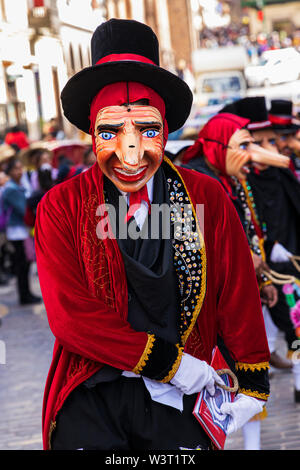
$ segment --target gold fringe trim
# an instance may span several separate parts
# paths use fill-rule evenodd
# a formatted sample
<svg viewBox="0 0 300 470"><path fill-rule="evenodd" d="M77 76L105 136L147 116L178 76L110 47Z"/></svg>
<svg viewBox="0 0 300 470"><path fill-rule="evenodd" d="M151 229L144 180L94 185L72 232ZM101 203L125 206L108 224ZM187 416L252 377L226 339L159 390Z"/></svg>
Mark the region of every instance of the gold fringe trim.
<svg viewBox="0 0 300 470"><path fill-rule="evenodd" d="M267 406L264 406L262 411L259 413L253 416L250 421L261 421L267 418L268 414L266 407Z"/></svg>
<svg viewBox="0 0 300 470"><path fill-rule="evenodd" d="M180 173L177 169L169 159L168 157L164 156L164 161L175 171L184 187L189 199L192 209L193 214L196 224L197 232L199 236L200 244L201 247L200 250L202 262L202 273L201 280L200 293L198 297L196 306L193 313L193 317L190 324L189 328L185 332L181 339L183 346L185 344L195 324L203 303L205 297L206 289L206 277L207 263L206 252L203 234L200 229L197 217L194 206L191 199L189 192L182 177Z"/></svg>
<svg viewBox="0 0 300 470"><path fill-rule="evenodd" d="M253 206L252 202L249 196L249 194L246 183L246 180L239 180L245 192L247 203L253 218L258 226L260 226L260 224L258 220L257 219ZM259 238L258 242L261 253L262 260L265 261L266 261L266 256L264 246L264 240L260 238Z"/></svg>
<svg viewBox="0 0 300 470"><path fill-rule="evenodd" d="M258 391L253 391L249 389L239 389L239 393L242 393L249 396L260 399L265 400L267 400L269 396L269 394L257 392Z"/></svg>
<svg viewBox="0 0 300 470"><path fill-rule="evenodd" d="M264 239L259 238L258 242L260 249L262 257L262 259L265 263L266 261L266 256L264 246Z"/></svg>
<svg viewBox="0 0 300 470"><path fill-rule="evenodd" d="M174 376L180 364L182 357L184 348L183 347L179 347L178 343L176 346L178 349L178 355L168 375L162 380L161 381L162 383L166 383L170 381Z"/></svg>
<svg viewBox="0 0 300 470"><path fill-rule="evenodd" d="M259 282L259 287L260 291L264 286L270 285L272 284L272 280L266 280L268 281Z"/></svg>
<svg viewBox="0 0 300 470"><path fill-rule="evenodd" d="M236 369L244 370L246 371L249 369L253 372L257 370L268 369L269 369L269 362L253 363L254 364L238 362L235 365Z"/></svg>
<svg viewBox="0 0 300 470"><path fill-rule="evenodd" d="M149 359L149 355L151 354L153 346L155 340L155 336L152 334L148 334L148 340L144 351L138 363L133 370L134 373L139 374L140 374L142 370L145 366L146 365L146 361Z"/></svg>
<svg viewBox="0 0 300 470"><path fill-rule="evenodd" d="M51 449L51 442L52 434L56 427L56 421L51 421L50 424L48 436L48 445L50 451Z"/></svg>

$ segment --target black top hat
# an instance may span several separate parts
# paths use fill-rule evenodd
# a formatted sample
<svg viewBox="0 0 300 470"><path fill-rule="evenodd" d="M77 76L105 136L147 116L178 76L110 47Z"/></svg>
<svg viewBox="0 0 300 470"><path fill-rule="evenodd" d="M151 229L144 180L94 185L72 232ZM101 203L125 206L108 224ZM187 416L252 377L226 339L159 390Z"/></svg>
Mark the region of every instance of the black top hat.
<svg viewBox="0 0 300 470"><path fill-rule="evenodd" d="M271 107L269 111L269 118L272 124L272 128L275 130L285 134L298 132L296 131L300 129L300 126L293 122L293 116L292 112L293 108L293 104L292 101L280 99L271 101Z"/></svg>
<svg viewBox="0 0 300 470"><path fill-rule="evenodd" d="M268 113L265 100L265 97L261 96L255 97L247 97L233 102L227 105L219 112L222 113L229 113L237 115L246 118L250 120L250 123L246 126L250 130L261 130L266 129L271 127L271 123L268 117Z"/></svg>
<svg viewBox="0 0 300 470"><path fill-rule="evenodd" d="M92 59L92 66L85 68L73 76L67 83L61 93L62 106L65 114L69 121L85 132L89 132L90 124L89 117L91 100L103 87L109 84L122 81L133 81L142 83L157 92L165 102L166 108L166 118L170 132L177 130L183 125L189 115L193 99L193 95L187 84L173 73L159 67L159 44L156 36L149 26L133 20L111 19L97 27L92 37L91 43Z"/></svg>

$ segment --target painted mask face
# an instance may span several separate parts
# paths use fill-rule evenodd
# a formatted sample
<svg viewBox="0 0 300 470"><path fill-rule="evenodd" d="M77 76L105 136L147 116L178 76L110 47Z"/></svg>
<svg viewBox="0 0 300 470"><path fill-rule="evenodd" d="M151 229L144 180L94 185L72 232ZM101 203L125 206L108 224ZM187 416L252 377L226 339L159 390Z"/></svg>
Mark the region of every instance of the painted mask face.
<svg viewBox="0 0 300 470"><path fill-rule="evenodd" d="M276 136L275 132L271 129L264 129L262 130L252 131L251 134L253 138L256 145L260 146L265 149L276 153L278 152L276 145ZM262 171L268 168L268 165L258 164L257 165L258 169Z"/></svg>
<svg viewBox="0 0 300 470"><path fill-rule="evenodd" d="M251 158L250 154L247 150L248 146L253 140L249 132L244 129L240 129L235 132L231 137L229 141L227 150L226 155L226 173L231 176L234 176L240 179L245 179L249 171L247 165L250 162Z"/></svg>
<svg viewBox="0 0 300 470"><path fill-rule="evenodd" d="M300 156L300 130L298 130L296 134L296 137L297 143L296 147L294 151L297 157L299 158Z"/></svg>
<svg viewBox="0 0 300 470"><path fill-rule="evenodd" d="M285 134L281 134L279 133L277 134L276 135L276 144L277 148L280 153L289 157L291 156L293 151L288 142L289 138L289 136Z"/></svg>
<svg viewBox="0 0 300 470"><path fill-rule="evenodd" d="M264 169L270 165L280 167L288 168L290 162L289 158L285 156L256 144L253 137L246 129L242 129L235 132L230 139L226 156L226 170L228 175L235 176L240 179L245 179L250 170L249 169L249 165L256 167L260 170Z"/></svg>
<svg viewBox="0 0 300 470"><path fill-rule="evenodd" d="M157 108L145 105L129 105L127 106L109 106L100 110L97 115L94 133L95 131L96 155L99 166L102 171L114 184L120 191L129 192L135 192L142 188L147 182L157 171L162 161L164 148L163 143L163 123L161 115Z"/></svg>
<svg viewBox="0 0 300 470"><path fill-rule="evenodd" d="M287 143L290 148L295 152L299 152L300 150L300 140L298 137L297 139L297 134L292 134L288 136Z"/></svg>
<svg viewBox="0 0 300 470"><path fill-rule="evenodd" d="M266 149L277 153L276 140L276 136L275 132L271 129L263 129L265 130L260 130L251 132L251 134L254 140L254 143Z"/></svg>

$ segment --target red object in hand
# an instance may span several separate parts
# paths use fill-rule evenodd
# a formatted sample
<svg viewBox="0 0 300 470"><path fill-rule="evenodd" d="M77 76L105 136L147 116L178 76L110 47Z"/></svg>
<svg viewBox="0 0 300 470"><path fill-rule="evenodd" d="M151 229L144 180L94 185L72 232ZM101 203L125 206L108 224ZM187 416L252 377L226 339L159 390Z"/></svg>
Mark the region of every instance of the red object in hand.
<svg viewBox="0 0 300 470"><path fill-rule="evenodd" d="M223 390L220 387L216 386L215 396L210 396L210 395L205 388L199 393L194 407L193 414L218 449L223 450L225 444L227 429L230 419L230 415L224 415L220 410L222 403L234 401L235 393ZM211 365L215 370L226 369L230 369L217 346L216 345L213 355ZM225 382L226 385L232 387L233 383L232 378L224 372L224 374L220 376Z"/></svg>

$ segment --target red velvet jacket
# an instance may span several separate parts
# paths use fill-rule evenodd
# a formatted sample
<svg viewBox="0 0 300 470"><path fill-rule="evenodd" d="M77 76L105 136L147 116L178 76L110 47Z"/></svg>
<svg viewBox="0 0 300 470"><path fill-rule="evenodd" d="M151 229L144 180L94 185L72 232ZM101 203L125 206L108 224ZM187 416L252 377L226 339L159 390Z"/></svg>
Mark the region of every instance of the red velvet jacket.
<svg viewBox="0 0 300 470"><path fill-rule="evenodd" d="M164 165L173 173L195 208L197 204L204 204L204 222L201 229L205 242L200 251L201 274L199 283L194 285L189 300L191 308L187 316L182 315L182 341L180 345L170 345L151 334L134 331L127 321L127 286L123 262L116 240L111 238L101 239L97 237L98 223L101 218L96 208L104 202L103 185L103 176L97 164L87 171L53 188L44 196L38 208L35 232L37 260L39 279L51 330L56 338L52 361L45 389L43 411L43 441L45 450L51 447L51 432L55 427L55 419L66 398L71 391L105 364L124 370L134 371L165 382L171 380L179 365L183 350L210 363L212 351L220 333L236 365L241 391L265 400L268 395L261 373L265 373L268 367L269 353L261 309L259 292L249 247L236 211L222 187L216 180L194 171L175 167L168 161ZM246 378L250 373L251 381Z"/></svg>

